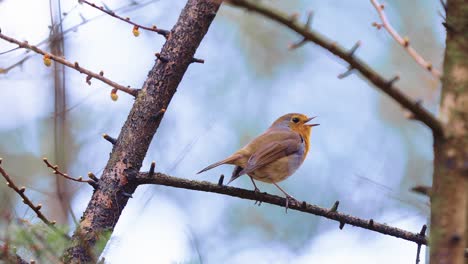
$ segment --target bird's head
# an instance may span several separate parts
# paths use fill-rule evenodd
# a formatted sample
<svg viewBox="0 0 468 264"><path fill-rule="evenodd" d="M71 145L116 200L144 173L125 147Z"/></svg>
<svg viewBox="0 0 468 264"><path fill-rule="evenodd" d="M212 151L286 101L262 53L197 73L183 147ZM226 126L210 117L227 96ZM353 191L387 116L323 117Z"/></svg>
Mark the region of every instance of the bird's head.
<svg viewBox="0 0 468 264"><path fill-rule="evenodd" d="M320 125L318 124L309 124L310 121L316 117L313 117L310 118L303 114L295 113L291 113L282 116L275 121L271 126L271 128L290 128L290 129L299 133L304 136L309 135L310 135L311 127Z"/></svg>

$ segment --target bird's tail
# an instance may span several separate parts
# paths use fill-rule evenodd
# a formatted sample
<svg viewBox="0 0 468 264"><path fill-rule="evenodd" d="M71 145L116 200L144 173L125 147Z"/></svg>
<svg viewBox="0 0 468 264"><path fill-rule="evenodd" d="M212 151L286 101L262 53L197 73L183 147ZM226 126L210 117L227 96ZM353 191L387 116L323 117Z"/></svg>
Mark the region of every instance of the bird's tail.
<svg viewBox="0 0 468 264"><path fill-rule="evenodd" d="M241 156L239 154L235 154L225 159L210 165L198 172L197 174L199 174L206 171L216 167L223 164L234 164L233 162L240 158Z"/></svg>

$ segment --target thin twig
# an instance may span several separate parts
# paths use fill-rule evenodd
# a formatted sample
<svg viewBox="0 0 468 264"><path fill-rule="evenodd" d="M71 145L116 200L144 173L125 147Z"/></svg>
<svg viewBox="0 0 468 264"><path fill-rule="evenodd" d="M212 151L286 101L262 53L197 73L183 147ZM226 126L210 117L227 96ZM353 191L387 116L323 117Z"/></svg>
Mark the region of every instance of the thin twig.
<svg viewBox="0 0 468 264"><path fill-rule="evenodd" d="M89 85L89 79L94 78L100 80L105 83L121 91L129 94L136 97L138 93L138 89L123 86L106 78L102 74L95 73L82 67L76 62L72 63L63 58L46 52L32 45L29 45L27 41L22 42L18 40L0 33L0 38L5 40L11 43L17 44L21 48L29 49L39 54L44 55L44 57L52 60L62 64L70 68L74 69L83 74L87 75L87 81Z"/></svg>
<svg viewBox="0 0 468 264"><path fill-rule="evenodd" d="M139 173L135 180L137 184L155 184L187 189L216 193L267 203L284 207L286 202L285 198L265 193L261 193L244 189L214 184L204 181L196 181L173 177L160 173L154 173L152 177L149 177L148 173ZM296 204L290 204L288 209L295 210L320 216L340 222L340 226L347 224L378 232L379 233L392 236L417 243L427 245L427 237L418 233L414 233L387 225L363 219L335 211L314 205L310 204L304 202Z"/></svg>
<svg viewBox="0 0 468 264"><path fill-rule="evenodd" d="M124 18L118 15L113 11L107 8L101 7L99 7L93 3L89 2L85 0L79 0L80 3L84 3L105 13L111 16L133 25L135 27L143 29L150 31L156 32L156 33L168 38L170 31L157 28L154 24L151 28L149 27L143 26L134 22L129 19L131 18Z"/></svg>
<svg viewBox="0 0 468 264"><path fill-rule="evenodd" d="M418 243L417 247L416 264L419 264L420 262L420 257L421 245L422 244ZM427 227L426 225L423 225L421 230L419 234L420 235L424 237L425 237L425 235Z"/></svg>
<svg viewBox="0 0 468 264"><path fill-rule="evenodd" d="M191 62L194 63L199 63L204 64L205 60L204 62L204 59L192 58Z"/></svg>
<svg viewBox="0 0 468 264"><path fill-rule="evenodd" d="M296 49L304 45L307 41L307 39L306 38L302 38L301 40L295 43L290 44L288 48L290 50ZM309 10L306 22L304 25L304 26L306 29L310 29L311 27L313 16L313 12ZM296 16L295 15L290 17L291 19L292 17L294 21Z"/></svg>
<svg viewBox="0 0 468 264"><path fill-rule="evenodd" d="M434 77L439 78L441 77L441 72L433 67L432 63L427 61L411 46L408 38L402 38L398 33L392 26L388 20L384 11L384 5L380 4L377 0L370 0L372 4L376 10L383 24L374 23L373 25L380 29L381 27L385 28L387 32L391 35L396 42L402 46L415 61L425 69L429 71Z"/></svg>
<svg viewBox="0 0 468 264"><path fill-rule="evenodd" d="M77 32L78 28L88 23L107 15L105 13L95 16L89 19L84 18L84 17L80 12L80 16L82 20L81 22L63 31L63 35L55 36L54 35L55 39L51 39L50 36L35 44L35 46L40 46L44 44L50 44L48 42L59 41L68 33L73 32ZM119 11L126 12L133 11L137 9L142 8L158 0L150 0L142 3L138 3L136 7L134 2L115 9L115 11ZM33 56L26 56L17 62L5 68L0 68L0 73L6 73L12 69L23 64L27 60ZM8 51L9 52L20 48L18 47ZM26 50L25 53L26 55L31 50ZM0 53L3 54L7 52Z"/></svg>
<svg viewBox="0 0 468 264"><path fill-rule="evenodd" d="M50 220L41 212L42 204L34 205L32 201L25 195L25 191L26 189L24 186L19 188L13 181L4 169L0 166L0 174L5 178L7 186L14 190L22 199L23 203L30 207L36 214L38 217L40 219L47 225L55 230L59 230L54 226L56 223L56 221L52 221ZM0 158L0 164L2 160Z"/></svg>
<svg viewBox="0 0 468 264"><path fill-rule="evenodd" d="M117 141L117 139L112 137L105 133L102 135L104 139L108 141L113 145L115 145Z"/></svg>
<svg viewBox="0 0 468 264"><path fill-rule="evenodd" d="M235 6L246 8L247 10L256 12L265 16L287 27L296 32L306 39L322 47L350 64L350 67L357 70L367 79L375 85L379 89L391 97L403 107L414 113L414 116L429 127L436 137L440 138L444 136L443 126L432 114L405 94L400 89L383 77L368 65L364 62L355 56L351 56L348 51L341 46L319 33L311 29L307 29L303 24L299 23L283 12L269 7L263 4L259 1L241 0L230 0L228 2Z"/></svg>
<svg viewBox="0 0 468 264"><path fill-rule="evenodd" d="M86 180L85 180L80 176L77 178L72 177L67 174L60 171L58 165L51 165L47 158L43 158L43 160L47 167L52 169L54 174L59 175L65 178L66 179L77 182L86 183L87 183L96 189L98 186L97 182L92 179Z"/></svg>

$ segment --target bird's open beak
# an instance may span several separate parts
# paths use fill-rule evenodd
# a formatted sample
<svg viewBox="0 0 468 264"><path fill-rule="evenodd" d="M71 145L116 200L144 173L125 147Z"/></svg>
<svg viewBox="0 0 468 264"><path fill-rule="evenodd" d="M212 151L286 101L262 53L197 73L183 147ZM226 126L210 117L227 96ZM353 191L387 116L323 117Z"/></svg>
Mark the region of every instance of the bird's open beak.
<svg viewBox="0 0 468 264"><path fill-rule="evenodd" d="M314 117L308 118L305 123L307 123L315 118L316 118L316 116ZM318 124L306 124L306 125L311 127L320 125Z"/></svg>

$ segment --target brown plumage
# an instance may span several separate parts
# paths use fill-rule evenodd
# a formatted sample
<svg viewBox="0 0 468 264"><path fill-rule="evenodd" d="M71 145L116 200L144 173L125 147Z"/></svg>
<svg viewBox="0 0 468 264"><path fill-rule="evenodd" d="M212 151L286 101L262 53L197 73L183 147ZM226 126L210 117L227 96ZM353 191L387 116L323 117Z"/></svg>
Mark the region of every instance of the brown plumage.
<svg viewBox="0 0 468 264"><path fill-rule="evenodd" d="M255 191L259 191L253 179L268 183L272 183L277 187L286 195L287 201L286 208L289 200L295 201L293 197L280 188L276 183L281 181L292 175L303 162L309 150L310 144L310 134L312 126L316 126L319 124L306 124L314 118L309 118L305 115L296 113L291 113L278 118L266 131L239 150L225 159L210 165L199 172L201 173L223 164L229 164L236 165L231 178L228 184L239 177L245 174L249 175L254 185Z"/></svg>

